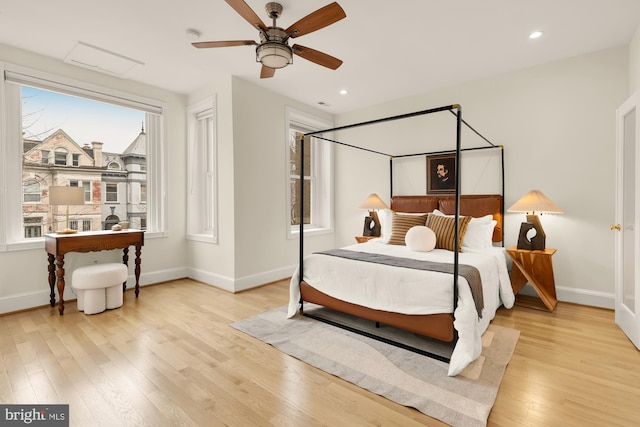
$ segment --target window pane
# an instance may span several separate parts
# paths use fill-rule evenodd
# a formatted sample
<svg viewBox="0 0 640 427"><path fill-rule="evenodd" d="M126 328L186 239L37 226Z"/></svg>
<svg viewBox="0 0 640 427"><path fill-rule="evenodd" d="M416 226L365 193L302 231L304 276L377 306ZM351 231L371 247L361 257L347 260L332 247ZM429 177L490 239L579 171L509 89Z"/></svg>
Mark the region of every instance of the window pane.
<svg viewBox="0 0 640 427"><path fill-rule="evenodd" d="M67 153L65 152L56 152L55 155L55 164L57 165L61 165L63 166L67 164Z"/></svg>
<svg viewBox="0 0 640 427"><path fill-rule="evenodd" d="M30 203L36 202L40 202L41 195L40 194L40 190L41 186L36 180L30 180L23 183L23 201Z"/></svg>
<svg viewBox="0 0 640 427"><path fill-rule="evenodd" d="M117 188L117 184L107 184L106 187L106 201L109 202L117 202L118 200Z"/></svg>
<svg viewBox="0 0 640 427"><path fill-rule="evenodd" d="M296 178L292 178L290 181L291 191L291 225L300 225L300 190L300 180ZM305 180L304 185L304 224L311 224L311 184L310 180Z"/></svg>
<svg viewBox="0 0 640 427"><path fill-rule="evenodd" d="M303 134L292 129L290 130L289 145L290 151L289 155L290 163L290 175L298 176L300 173L300 139ZM305 176L312 176L311 164L311 147L310 138L306 138L304 145L305 157L304 162Z"/></svg>
<svg viewBox="0 0 640 427"><path fill-rule="evenodd" d="M85 202L90 202L91 200L91 189L90 182L83 182L83 186L84 192L85 197L84 198Z"/></svg>
<svg viewBox="0 0 640 427"><path fill-rule="evenodd" d="M109 217L117 221L127 219L128 212L135 212L142 217L147 217L146 207L140 209L139 201L142 196L146 199L146 175L147 145L145 125L148 116L142 111L112 105L80 97L70 96L26 86L20 86L22 106L23 153L22 178L25 183L39 177L39 186L23 187L23 224L35 214L43 217L40 234L34 229L23 228L25 237L36 237L66 226L65 217L66 206L49 206L48 186L73 186L83 188L85 205L69 205L70 227L80 231L101 230ZM139 194L144 184L145 194ZM119 193L123 195L122 200L118 198Z"/></svg>

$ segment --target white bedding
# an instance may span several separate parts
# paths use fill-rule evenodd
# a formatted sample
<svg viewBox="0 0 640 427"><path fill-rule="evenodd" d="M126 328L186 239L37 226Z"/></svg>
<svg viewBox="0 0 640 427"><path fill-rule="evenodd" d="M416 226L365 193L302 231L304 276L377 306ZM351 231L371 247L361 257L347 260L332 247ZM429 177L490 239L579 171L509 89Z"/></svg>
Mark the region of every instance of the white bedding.
<svg viewBox="0 0 640 427"><path fill-rule="evenodd" d="M337 299L375 309L408 314L452 313L453 309L453 278L451 274L395 267L367 262L359 262L333 256L311 254L304 259L304 280L318 290ZM512 308L515 298L511 287L503 248L492 247L478 252L467 251L459 254L459 263L477 267L482 280L484 303L483 317L479 320L467 281L460 275L458 279L459 295L454 324L459 338L451 358L448 374L453 377L481 354L481 336L488 326L500 304ZM453 252L438 249L428 252L413 252L405 246L384 244L376 238L366 243L343 247L345 249L414 259L453 263ZM298 311L300 300L298 270L291 279L288 318L295 316Z"/></svg>

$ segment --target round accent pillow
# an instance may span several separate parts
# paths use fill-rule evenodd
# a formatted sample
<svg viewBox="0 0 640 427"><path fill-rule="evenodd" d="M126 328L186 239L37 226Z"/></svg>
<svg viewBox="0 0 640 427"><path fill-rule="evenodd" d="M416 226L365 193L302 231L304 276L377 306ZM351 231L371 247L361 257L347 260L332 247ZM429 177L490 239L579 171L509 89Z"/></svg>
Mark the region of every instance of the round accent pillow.
<svg viewBox="0 0 640 427"><path fill-rule="evenodd" d="M405 239L406 246L412 251L427 252L433 250L436 244L436 236L433 230L425 226L415 226L410 228L406 234Z"/></svg>

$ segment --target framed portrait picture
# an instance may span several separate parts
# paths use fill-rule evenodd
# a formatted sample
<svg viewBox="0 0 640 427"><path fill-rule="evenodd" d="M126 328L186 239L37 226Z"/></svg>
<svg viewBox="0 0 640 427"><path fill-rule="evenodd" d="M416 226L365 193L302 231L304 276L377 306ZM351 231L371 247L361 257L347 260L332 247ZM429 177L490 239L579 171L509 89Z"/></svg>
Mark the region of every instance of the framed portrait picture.
<svg viewBox="0 0 640 427"><path fill-rule="evenodd" d="M427 168L427 194L455 194L456 178L456 155L455 154L444 154L430 155L426 156Z"/></svg>

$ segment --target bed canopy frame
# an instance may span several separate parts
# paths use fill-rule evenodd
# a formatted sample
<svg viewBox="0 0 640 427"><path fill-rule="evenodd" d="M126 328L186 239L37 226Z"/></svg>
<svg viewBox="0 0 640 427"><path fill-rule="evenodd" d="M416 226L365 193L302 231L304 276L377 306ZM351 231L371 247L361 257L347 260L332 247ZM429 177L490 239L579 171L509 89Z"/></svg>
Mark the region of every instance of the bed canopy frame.
<svg viewBox="0 0 640 427"><path fill-rule="evenodd" d="M500 145L495 145L462 119L462 109L459 103L439 107L357 123L306 133L300 137L300 177L304 177L304 142L306 138L315 138L335 144L389 157L390 197L393 197L393 163L394 159L440 154L455 154L455 182L454 199L455 203L454 216L454 243L459 240L460 193L461 179L461 152L491 149L500 149L502 210L504 213L504 195L505 187L504 164L504 147ZM395 155L354 145L324 137L322 134L405 119L447 111L454 115L456 119L456 144L455 149L439 151ZM316 316L303 312L303 301L302 296L300 300L301 310L304 315L396 346L444 361L449 362L447 358L391 340L359 330ZM304 251L304 180L300 178L299 193L301 202L299 212L300 217L299 248L299 285L303 281ZM463 125L480 137L488 145L466 148L461 148ZM453 311L457 309L458 293L459 257L458 245L454 245L453 294ZM502 233L502 244L504 247L504 227ZM454 345L457 340L457 332L454 338Z"/></svg>

